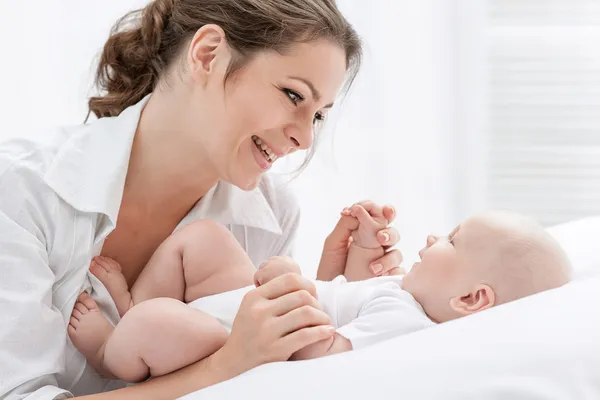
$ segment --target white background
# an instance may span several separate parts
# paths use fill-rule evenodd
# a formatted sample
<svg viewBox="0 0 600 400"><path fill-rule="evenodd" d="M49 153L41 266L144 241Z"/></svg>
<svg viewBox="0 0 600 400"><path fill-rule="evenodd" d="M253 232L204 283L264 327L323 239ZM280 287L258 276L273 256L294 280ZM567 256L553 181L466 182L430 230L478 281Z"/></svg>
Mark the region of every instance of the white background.
<svg viewBox="0 0 600 400"><path fill-rule="evenodd" d="M497 204L489 200L490 180L487 173L488 135L487 107L491 98L487 90L490 71L488 58L490 39L485 34L489 23L485 0L371 0L339 0L340 6L365 41L365 63L360 75L342 107L334 112L315 158L301 176L291 182L301 202L303 217L295 256L308 275L314 274L324 238L333 226L342 207L366 198L395 205L398 211L396 226L402 235L401 249L409 267L428 232L446 232L469 213ZM144 0L62 1L18 1L0 0L0 40L2 52L0 67L0 86L3 90L0 138L29 134L49 126L81 123L85 117L95 59L114 21L125 12L144 4ZM289 170L294 162L281 160L278 170Z"/></svg>

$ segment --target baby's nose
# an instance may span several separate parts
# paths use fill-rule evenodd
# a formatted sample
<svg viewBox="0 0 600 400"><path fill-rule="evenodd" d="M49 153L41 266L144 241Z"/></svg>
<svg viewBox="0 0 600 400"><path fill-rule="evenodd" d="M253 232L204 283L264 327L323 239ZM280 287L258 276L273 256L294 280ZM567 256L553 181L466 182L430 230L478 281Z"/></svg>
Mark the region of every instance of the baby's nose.
<svg viewBox="0 0 600 400"><path fill-rule="evenodd" d="M438 238L439 237L432 235L428 235L426 243L427 243L427 247L429 247L433 246L436 242Z"/></svg>

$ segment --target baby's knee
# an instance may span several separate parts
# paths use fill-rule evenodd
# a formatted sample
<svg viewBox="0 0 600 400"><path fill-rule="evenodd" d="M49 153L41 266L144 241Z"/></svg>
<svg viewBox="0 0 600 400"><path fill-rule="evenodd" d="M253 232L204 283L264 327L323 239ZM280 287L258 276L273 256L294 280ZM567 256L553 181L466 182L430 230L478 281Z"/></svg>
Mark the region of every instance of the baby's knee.
<svg viewBox="0 0 600 400"><path fill-rule="evenodd" d="M224 240L232 237L232 233L222 224L212 220L206 219L195 221L184 227L181 231L183 233L194 238L194 240L201 240L205 241L210 240Z"/></svg>

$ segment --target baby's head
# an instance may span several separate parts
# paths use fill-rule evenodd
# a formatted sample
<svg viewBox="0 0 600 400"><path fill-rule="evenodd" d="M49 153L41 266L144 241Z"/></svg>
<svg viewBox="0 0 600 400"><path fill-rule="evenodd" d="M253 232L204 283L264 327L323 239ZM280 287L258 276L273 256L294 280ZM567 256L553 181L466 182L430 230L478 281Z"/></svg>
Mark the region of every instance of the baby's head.
<svg viewBox="0 0 600 400"><path fill-rule="evenodd" d="M511 212L501 211L491 211L470 217L452 231L448 237L427 237L427 246L419 252L421 262L416 263L403 279L403 288L412 294L433 321L442 322L468 315L488 308L566 284L570 280L571 268L567 256L557 242L537 223L529 218Z"/></svg>

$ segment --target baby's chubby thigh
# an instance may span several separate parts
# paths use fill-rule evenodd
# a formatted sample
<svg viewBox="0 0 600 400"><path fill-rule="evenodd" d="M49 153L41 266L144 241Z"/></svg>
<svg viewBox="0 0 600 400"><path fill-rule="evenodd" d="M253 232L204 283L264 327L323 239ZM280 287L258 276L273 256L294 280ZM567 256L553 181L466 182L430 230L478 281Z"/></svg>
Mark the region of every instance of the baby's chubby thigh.
<svg viewBox="0 0 600 400"><path fill-rule="evenodd" d="M129 381L135 382L144 379L149 374L154 377L169 373L207 357L224 345L228 336L227 332L214 317L200 310L192 308L177 300L168 298L157 298L142 302L134 306L123 318L117 326L105 349L105 363L113 372Z"/></svg>
<svg viewBox="0 0 600 400"><path fill-rule="evenodd" d="M186 285L184 300L188 303L203 297L234 290L254 284L254 274L256 270L249 257L230 231L223 225L214 221L206 220L198 220L183 228L179 234L181 242L183 266Z"/></svg>

